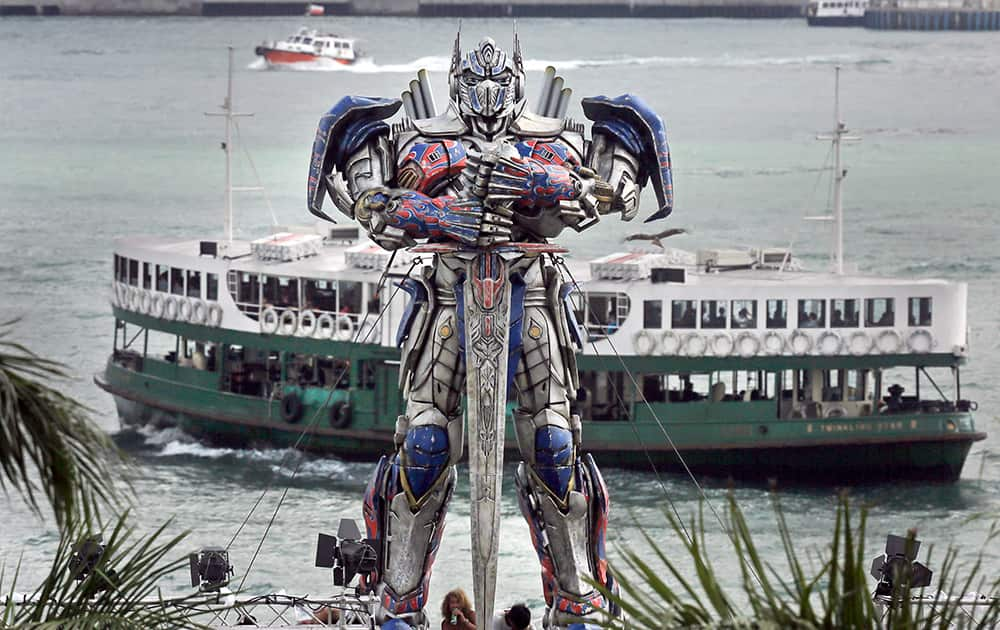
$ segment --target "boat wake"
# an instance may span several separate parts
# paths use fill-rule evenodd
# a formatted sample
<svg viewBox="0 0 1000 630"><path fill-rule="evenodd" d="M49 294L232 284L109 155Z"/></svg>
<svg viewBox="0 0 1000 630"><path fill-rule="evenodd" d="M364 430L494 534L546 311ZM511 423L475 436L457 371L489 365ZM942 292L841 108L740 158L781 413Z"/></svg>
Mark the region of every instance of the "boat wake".
<svg viewBox="0 0 1000 630"><path fill-rule="evenodd" d="M333 477L343 480L350 480L356 477L362 480L366 478L370 467L353 465L333 457L317 457L289 449L241 449L209 446L201 443L177 428L160 429L143 427L125 429L114 435L115 442L124 450L137 458L158 460L165 463L187 464L210 463L214 466L236 466L243 468L269 469L273 473L290 478L298 465L298 478Z"/></svg>
<svg viewBox="0 0 1000 630"><path fill-rule="evenodd" d="M672 56L622 56L605 58L556 60L532 59L525 60L525 70L541 72L550 65L562 71L585 68L639 66L714 68L781 66L844 65L866 66L892 63L888 58L848 54L814 55L792 57L739 57L724 55L712 57ZM398 73L411 74L423 69L433 72L447 72L452 59L446 56L425 56L409 62L393 64L380 64L369 58L363 58L352 65L343 65L333 60L319 59L315 61L276 66L269 64L262 58L258 58L247 67L251 70L268 70L348 72L363 74Z"/></svg>

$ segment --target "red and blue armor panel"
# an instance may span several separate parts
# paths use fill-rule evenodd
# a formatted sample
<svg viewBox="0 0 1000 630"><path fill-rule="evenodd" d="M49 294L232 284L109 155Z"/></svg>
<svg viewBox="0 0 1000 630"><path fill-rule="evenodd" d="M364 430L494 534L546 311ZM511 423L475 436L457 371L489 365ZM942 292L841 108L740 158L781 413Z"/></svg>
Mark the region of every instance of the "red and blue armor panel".
<svg viewBox="0 0 1000 630"><path fill-rule="evenodd" d="M461 174L467 163L467 152L461 142L447 139L430 142L420 142L412 145L407 153L400 157L396 178L398 186L432 195L451 180Z"/></svg>

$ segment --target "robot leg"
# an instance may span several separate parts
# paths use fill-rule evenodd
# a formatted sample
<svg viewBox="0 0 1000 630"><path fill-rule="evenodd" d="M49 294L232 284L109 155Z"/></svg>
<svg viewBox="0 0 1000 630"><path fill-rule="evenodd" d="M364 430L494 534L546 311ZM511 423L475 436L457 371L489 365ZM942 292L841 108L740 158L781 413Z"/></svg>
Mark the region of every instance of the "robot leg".
<svg viewBox="0 0 1000 630"><path fill-rule="evenodd" d="M379 596L381 606L376 619L384 625L401 619L415 628L427 623L422 609L426 606L432 567L442 534L447 509L455 484L455 463L461 458L464 437L459 405L464 376L454 326L454 309L441 308L435 316L425 319L431 326L423 335L426 341L413 361L413 369L405 380L407 397L406 414L398 419L396 435L397 453L381 458L365 496L364 513L368 537L375 540L379 551L379 566L375 575L368 576L365 585Z"/></svg>
<svg viewBox="0 0 1000 630"><path fill-rule="evenodd" d="M524 318L523 352L516 379L520 404L515 416L515 429L523 461L519 466L515 477L521 510L527 521L542 570L543 591L547 606L544 622L545 628L564 628L583 621L594 622L599 618L601 608L616 613L602 595L586 581L590 579L615 591L615 583L607 567L605 544L609 502L606 486L592 458L579 453L581 430L580 418L569 411L569 397L576 383L575 365L566 356L572 349L561 302L550 281L542 304L533 300L529 289Z"/></svg>

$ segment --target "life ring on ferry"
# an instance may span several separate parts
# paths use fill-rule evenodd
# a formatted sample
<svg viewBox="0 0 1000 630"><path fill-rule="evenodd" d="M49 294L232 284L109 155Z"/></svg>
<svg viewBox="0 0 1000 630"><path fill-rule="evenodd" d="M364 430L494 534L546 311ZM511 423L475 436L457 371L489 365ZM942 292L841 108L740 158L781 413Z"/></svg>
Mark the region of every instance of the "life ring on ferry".
<svg viewBox="0 0 1000 630"><path fill-rule="evenodd" d="M211 303L208 307L208 321L211 326L216 327L221 326L223 315L223 310L220 304L216 303Z"/></svg>
<svg viewBox="0 0 1000 630"><path fill-rule="evenodd" d="M827 418L841 418L847 416L847 412L845 408L841 406L834 406L825 411L824 416Z"/></svg>
<svg viewBox="0 0 1000 630"><path fill-rule="evenodd" d="M295 333L298 326L298 318L296 312L290 309L282 311L279 320L279 332L284 335L292 335Z"/></svg>
<svg viewBox="0 0 1000 630"><path fill-rule="evenodd" d="M163 295L159 293L154 293L151 298L150 315L157 318L163 318L165 311L165 300Z"/></svg>
<svg viewBox="0 0 1000 630"><path fill-rule="evenodd" d="M192 316L193 308L192 302L188 299L184 297L178 297L177 300L178 307L177 308L177 315L176 319L186 322L190 321Z"/></svg>
<svg viewBox="0 0 1000 630"><path fill-rule="evenodd" d="M316 319L316 336L321 339L332 339L335 333L336 327L336 323L332 314L325 312L319 315Z"/></svg>
<svg viewBox="0 0 1000 630"><path fill-rule="evenodd" d="M733 339L728 333L721 332L713 335L711 342L712 351L715 356L728 356L732 354L735 345Z"/></svg>
<svg viewBox="0 0 1000 630"><path fill-rule="evenodd" d="M278 313L273 307L268 306L261 312L259 321L261 332L268 334L273 334L277 332L280 324Z"/></svg>
<svg viewBox="0 0 1000 630"><path fill-rule="evenodd" d="M652 355L656 349L657 343L656 338L647 330L640 330L633 338L633 347L637 355Z"/></svg>
<svg viewBox="0 0 1000 630"><path fill-rule="evenodd" d="M284 420L289 423L296 423L302 417L303 405L301 398L294 392L289 392L281 399L281 413Z"/></svg>
<svg viewBox="0 0 1000 630"><path fill-rule="evenodd" d="M788 346L795 355L806 355L812 350L814 342L810 336L801 330L795 330L791 335L788 342Z"/></svg>
<svg viewBox="0 0 1000 630"><path fill-rule="evenodd" d="M784 351L786 344L784 337L781 333L772 330L766 333L763 337L762 345L766 353L770 355L776 355L780 354Z"/></svg>
<svg viewBox="0 0 1000 630"><path fill-rule="evenodd" d="M816 347L820 354L827 355L833 355L839 353L842 346L843 342L839 334L831 330L827 330L820 335L816 343Z"/></svg>
<svg viewBox="0 0 1000 630"><path fill-rule="evenodd" d="M744 331L738 335L735 341L735 349L742 357L746 358L754 356L760 351L761 347L760 339L754 333L749 331Z"/></svg>
<svg viewBox="0 0 1000 630"><path fill-rule="evenodd" d="M127 286L120 282L116 282L114 286L114 292L116 300L116 305L120 308L127 308L128 304Z"/></svg>
<svg viewBox="0 0 1000 630"><path fill-rule="evenodd" d="M331 427L337 429L345 429L351 424L353 415L350 403L346 401L338 401L331 406L329 410L328 420Z"/></svg>
<svg viewBox="0 0 1000 630"><path fill-rule="evenodd" d="M929 353L934 346L932 333L925 329L918 329L911 333L907 340L907 345L912 353Z"/></svg>
<svg viewBox="0 0 1000 630"><path fill-rule="evenodd" d="M170 320L176 320L178 316L179 310L178 302L176 297L171 295L166 297L164 301L163 312L164 318Z"/></svg>
<svg viewBox="0 0 1000 630"><path fill-rule="evenodd" d="M128 308L134 312L141 312L141 289L137 287L130 287L128 291Z"/></svg>
<svg viewBox="0 0 1000 630"><path fill-rule="evenodd" d="M356 327L355 323L351 318L346 315L338 315L335 322L334 339L344 341L352 339L355 333Z"/></svg>
<svg viewBox="0 0 1000 630"><path fill-rule="evenodd" d="M666 355L675 355L679 354L682 348L682 340L675 332L668 330L663 332L660 342L661 354Z"/></svg>
<svg viewBox="0 0 1000 630"><path fill-rule="evenodd" d="M890 329L884 331L878 335L876 342L879 351L885 354L892 354L899 351L903 343L902 337L897 331Z"/></svg>
<svg viewBox="0 0 1000 630"><path fill-rule="evenodd" d="M871 351L874 341L865 331L860 330L853 333L847 341L847 347L851 354L855 356L862 356L867 354Z"/></svg>
<svg viewBox="0 0 1000 630"><path fill-rule="evenodd" d="M317 326L317 316L313 310L306 310L299 314L298 323L298 332L300 336L311 337L315 334Z"/></svg>
<svg viewBox="0 0 1000 630"><path fill-rule="evenodd" d="M142 290L140 297L140 309L143 314L148 315L152 315L152 295L150 291L146 290Z"/></svg>
<svg viewBox="0 0 1000 630"><path fill-rule="evenodd" d="M683 346L686 355L698 357L703 355L707 349L708 344L705 338L696 332L693 332L686 335L685 334Z"/></svg>
<svg viewBox="0 0 1000 630"><path fill-rule="evenodd" d="M204 325L208 319L208 308L204 301L194 297L191 301L191 312L188 321L193 324Z"/></svg>

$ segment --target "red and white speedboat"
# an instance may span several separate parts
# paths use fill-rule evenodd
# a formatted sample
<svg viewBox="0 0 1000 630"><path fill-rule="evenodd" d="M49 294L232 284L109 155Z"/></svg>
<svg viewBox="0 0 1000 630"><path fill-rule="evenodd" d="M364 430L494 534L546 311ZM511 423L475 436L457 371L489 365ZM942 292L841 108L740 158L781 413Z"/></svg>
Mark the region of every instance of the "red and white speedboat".
<svg viewBox="0 0 1000 630"><path fill-rule="evenodd" d="M281 41L265 42L255 48L255 53L265 59L270 65L285 65L322 60L328 60L346 65L353 64L362 56L354 39L328 33L321 33L316 30L303 27L295 34Z"/></svg>

